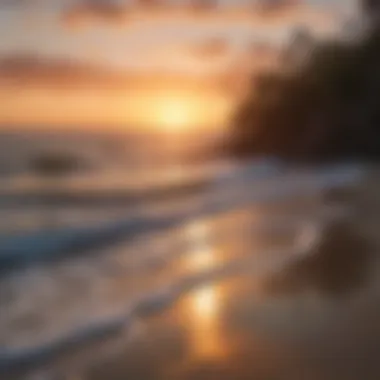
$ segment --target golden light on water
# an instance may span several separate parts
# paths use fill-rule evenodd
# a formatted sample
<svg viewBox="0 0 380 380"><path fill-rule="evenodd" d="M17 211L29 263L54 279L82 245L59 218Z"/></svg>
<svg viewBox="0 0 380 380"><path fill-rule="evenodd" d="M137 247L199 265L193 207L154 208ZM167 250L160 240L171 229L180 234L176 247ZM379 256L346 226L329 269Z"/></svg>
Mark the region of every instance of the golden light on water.
<svg viewBox="0 0 380 380"><path fill-rule="evenodd" d="M207 225L202 222L194 222L187 227L186 231L186 235L193 247L195 254L203 248L207 248L207 255L211 258L214 257L210 251L210 247L208 239L208 232ZM203 269L205 268L199 267L195 269Z"/></svg>
<svg viewBox="0 0 380 380"><path fill-rule="evenodd" d="M195 311L198 317L204 322L212 320L215 316L217 312L218 307L218 303L217 294L215 290L212 286L206 286L198 289L194 294L192 303Z"/></svg>
<svg viewBox="0 0 380 380"><path fill-rule="evenodd" d="M195 358L215 358L223 355L225 348L221 337L219 323L219 316L221 304L221 297L220 288L214 284L210 283L205 285L191 293L186 303L185 310L188 320L188 326L190 330L192 353ZM192 245L192 250L189 254L186 261L187 268L192 271L199 272L206 271L214 266L218 261L218 252L214 248L209 240L209 227L204 223L200 222L196 222L186 228L186 235Z"/></svg>
<svg viewBox="0 0 380 380"><path fill-rule="evenodd" d="M206 269L212 266L212 265L215 261L215 260L212 255L211 256L207 250L199 250L201 251L196 251L188 260L192 262L189 264L195 268Z"/></svg>

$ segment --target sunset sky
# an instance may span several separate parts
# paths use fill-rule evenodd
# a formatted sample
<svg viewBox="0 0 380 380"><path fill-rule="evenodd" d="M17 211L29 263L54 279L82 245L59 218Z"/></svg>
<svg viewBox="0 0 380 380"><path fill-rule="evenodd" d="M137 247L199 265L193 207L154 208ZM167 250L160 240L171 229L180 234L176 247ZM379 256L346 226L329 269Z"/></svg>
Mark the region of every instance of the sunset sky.
<svg viewBox="0 0 380 380"><path fill-rule="evenodd" d="M0 12L0 54L7 54L17 51L25 51L43 55L62 57L109 64L119 67L148 68L167 68L181 70L193 70L206 69L215 63L197 59L186 46L203 39L216 36L227 39L232 45L232 51L237 49L252 39L259 38L275 42L281 41L287 37L290 28L296 24L306 25L317 31L328 30L331 22L326 14L333 11L342 15L350 12L354 7L355 0L313 0L301 1L299 6L274 19L258 17L243 9L238 16L227 10L228 6L243 7L250 3L246 0L221 0L219 8L210 17L196 18L189 15L175 16L168 11L163 11L157 16L143 12L131 17L112 18L105 16L89 17L94 10L78 7L82 3L68 0L3 0ZM71 22L65 16L70 9L78 9L76 20Z"/></svg>
<svg viewBox="0 0 380 380"><path fill-rule="evenodd" d="M218 8L206 15L196 15L180 7L181 2L167 2L169 8L153 11L131 10L130 4L123 2L102 2L102 7L93 6L95 0L84 3L77 0L0 0L0 59L23 56L38 57L39 62L50 61L73 62L127 72L153 73L166 71L171 74L190 75L200 74L207 76L234 66L246 47L254 41L261 41L275 45L281 44L289 38L290 31L296 26L306 26L317 35L334 31L342 20L355 12L355 0L300 0L298 5L282 9L276 13L265 16L249 11L247 0L220 0ZM44 82L39 85L23 83L23 91L9 91L9 84L0 83L0 96L3 100L0 110L0 122L24 123L59 120L70 123L76 120L92 122L96 120L107 121L107 115L100 116L90 110L89 104L103 104L106 113L122 123L132 120L129 110L124 112L129 116L124 119L118 114L123 114L123 96L132 99L134 89L120 88L117 93L97 94L87 91L66 95L44 91ZM211 39L221 40L225 45L215 54L205 54L201 45ZM71 117L65 112L65 119L57 104L69 106ZM160 90L154 96L173 98L173 93L166 94ZM140 94L141 105L151 94ZM9 75L0 67L0 79ZM24 110L22 118L19 112L14 112L15 107ZM118 112L114 111L115 103L119 104ZM106 104L112 98L113 105ZM127 90L128 95L119 95ZM45 109L49 102L49 112ZM183 84L177 83L180 90Z"/></svg>

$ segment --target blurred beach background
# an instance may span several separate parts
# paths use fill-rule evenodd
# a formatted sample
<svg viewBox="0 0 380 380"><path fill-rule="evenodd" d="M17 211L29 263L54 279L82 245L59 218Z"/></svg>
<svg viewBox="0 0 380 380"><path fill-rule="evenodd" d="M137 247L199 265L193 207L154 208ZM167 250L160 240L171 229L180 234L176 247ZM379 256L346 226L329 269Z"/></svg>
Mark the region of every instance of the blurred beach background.
<svg viewBox="0 0 380 380"><path fill-rule="evenodd" d="M299 66L320 41L352 41L366 31L360 2L344 0L177 0L0 0L0 378L33 380L270 379L277 380L379 379L378 277L378 172L376 164L351 159L315 165L290 163L270 153L241 159L228 151L235 111L256 89L253 83L262 73L287 73Z"/></svg>

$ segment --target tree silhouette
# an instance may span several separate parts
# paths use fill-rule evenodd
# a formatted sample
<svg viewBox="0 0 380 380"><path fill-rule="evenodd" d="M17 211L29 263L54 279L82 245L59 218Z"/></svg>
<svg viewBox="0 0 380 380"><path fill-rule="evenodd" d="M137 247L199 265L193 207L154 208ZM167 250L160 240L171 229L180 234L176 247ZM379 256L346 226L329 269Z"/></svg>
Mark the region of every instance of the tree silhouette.
<svg viewBox="0 0 380 380"><path fill-rule="evenodd" d="M364 12L370 15L371 15L375 13L380 13L380 1L378 0L361 0L361 7Z"/></svg>
<svg viewBox="0 0 380 380"><path fill-rule="evenodd" d="M238 110L232 123L230 146L233 154L239 156L263 154L277 155L288 159L305 160L326 160L352 158L378 159L380 155L380 73L378 69L380 62L380 32L376 30L359 42L352 43L328 42L315 47L305 65L295 72L263 75L255 80L251 93Z"/></svg>

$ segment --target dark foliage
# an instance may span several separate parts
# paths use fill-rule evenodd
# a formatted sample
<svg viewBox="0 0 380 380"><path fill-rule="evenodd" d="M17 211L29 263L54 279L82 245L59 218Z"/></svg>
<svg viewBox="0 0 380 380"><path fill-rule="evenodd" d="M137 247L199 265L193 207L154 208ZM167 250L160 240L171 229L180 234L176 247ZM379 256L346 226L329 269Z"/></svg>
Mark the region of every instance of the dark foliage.
<svg viewBox="0 0 380 380"><path fill-rule="evenodd" d="M380 159L380 69L380 31L376 30L359 42L354 43L334 42L324 43L314 48L304 65L297 72L265 75L257 79L252 87L252 93L241 106L236 113L232 128L230 147L233 155L240 157L267 154L293 160L329 160L358 158L363 159Z"/></svg>

